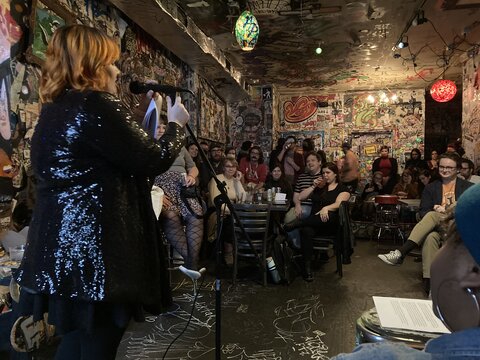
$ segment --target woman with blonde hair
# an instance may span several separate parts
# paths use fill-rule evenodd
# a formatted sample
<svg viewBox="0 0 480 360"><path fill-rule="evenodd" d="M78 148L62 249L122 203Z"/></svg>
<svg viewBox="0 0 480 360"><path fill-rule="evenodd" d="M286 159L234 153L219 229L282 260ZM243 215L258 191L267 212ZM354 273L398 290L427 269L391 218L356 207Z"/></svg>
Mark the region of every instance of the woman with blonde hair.
<svg viewBox="0 0 480 360"><path fill-rule="evenodd" d="M17 319L11 334L18 334L25 319L32 315L34 321L42 321L44 313L48 313L48 321L62 337L55 359L114 359L118 345L131 317L142 320L142 308L157 313L171 302L168 275L162 249L159 245L147 178L167 170L183 146L184 134L183 128L190 116L177 97L174 107L167 98L169 124L163 137L156 144L134 121L130 112L121 105L116 95L116 78L119 72L114 64L121 52L115 41L96 29L82 25L69 25L56 30L47 48L40 88L42 108L32 141L32 166L37 182L37 196L24 256L15 278L22 288L18 310L23 317Z"/></svg>

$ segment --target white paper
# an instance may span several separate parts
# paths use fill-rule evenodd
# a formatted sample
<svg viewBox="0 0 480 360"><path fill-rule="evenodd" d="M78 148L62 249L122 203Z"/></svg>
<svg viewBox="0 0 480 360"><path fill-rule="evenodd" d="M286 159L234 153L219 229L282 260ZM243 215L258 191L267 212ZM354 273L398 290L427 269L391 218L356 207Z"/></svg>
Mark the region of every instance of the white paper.
<svg viewBox="0 0 480 360"><path fill-rule="evenodd" d="M159 218L162 208L163 204L164 190L157 186L153 186L151 192L152 205L157 219Z"/></svg>
<svg viewBox="0 0 480 360"><path fill-rule="evenodd" d="M385 328L392 328L434 333L451 333L444 325L435 315L432 309L432 301L430 300L372 296L373 298L380 321L381 326Z"/></svg>
<svg viewBox="0 0 480 360"><path fill-rule="evenodd" d="M274 201L277 202L286 202L286 193L277 193L276 192Z"/></svg>

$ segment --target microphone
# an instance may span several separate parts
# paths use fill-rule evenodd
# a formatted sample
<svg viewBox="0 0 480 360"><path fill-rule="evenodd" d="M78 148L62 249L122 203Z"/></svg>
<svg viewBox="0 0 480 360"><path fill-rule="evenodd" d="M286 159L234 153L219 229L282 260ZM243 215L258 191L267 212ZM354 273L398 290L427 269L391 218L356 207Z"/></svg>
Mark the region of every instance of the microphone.
<svg viewBox="0 0 480 360"><path fill-rule="evenodd" d="M146 93L150 90L168 95L174 103L175 99L175 93L180 92L187 92L193 95L195 94L190 90L177 87L169 85L142 83L136 81L132 81L129 85L129 89L131 93L136 94L141 94ZM173 98L172 96L173 93Z"/></svg>
<svg viewBox="0 0 480 360"><path fill-rule="evenodd" d="M193 280L197 280L198 279L206 272L206 268L202 268L198 271L188 269L182 265L180 265L179 268L180 271Z"/></svg>

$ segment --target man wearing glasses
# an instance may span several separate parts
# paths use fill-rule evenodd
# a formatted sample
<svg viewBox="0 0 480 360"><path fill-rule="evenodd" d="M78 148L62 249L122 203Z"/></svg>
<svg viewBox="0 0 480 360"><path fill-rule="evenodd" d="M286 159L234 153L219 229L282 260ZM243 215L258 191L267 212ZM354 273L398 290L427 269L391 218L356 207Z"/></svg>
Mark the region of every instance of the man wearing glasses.
<svg viewBox="0 0 480 360"><path fill-rule="evenodd" d="M474 184L456 176L461 168L461 159L457 154L449 153L445 153L439 157L439 169L440 179L428 184L423 191L421 199L419 214L422 219L419 223L417 223L410 234L408 239L402 247L387 254L379 254L378 256L381 260L390 265L400 265L407 254L417 247L422 247L423 274L425 290L429 292L430 266L432 261L442 243L441 229L439 227L441 222L445 216L445 211L456 205L456 201L465 190Z"/></svg>

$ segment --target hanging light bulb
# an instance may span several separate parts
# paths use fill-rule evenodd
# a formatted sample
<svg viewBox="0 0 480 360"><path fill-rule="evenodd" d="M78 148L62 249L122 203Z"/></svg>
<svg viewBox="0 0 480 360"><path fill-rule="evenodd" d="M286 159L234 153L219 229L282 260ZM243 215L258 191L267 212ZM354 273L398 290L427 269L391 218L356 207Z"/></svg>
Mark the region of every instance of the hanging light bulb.
<svg viewBox="0 0 480 360"><path fill-rule="evenodd" d="M320 55L322 52L323 51L321 47L319 46L315 49L315 53L318 55Z"/></svg>
<svg viewBox="0 0 480 360"><path fill-rule="evenodd" d="M236 22L235 29L235 34L237 42L240 46L242 50L247 51L251 51L254 47L258 40L259 32L259 26L257 20L253 14L248 11L244 11L239 17Z"/></svg>
<svg viewBox="0 0 480 360"><path fill-rule="evenodd" d="M433 99L438 102L447 102L451 100L455 95L457 91L456 85L453 81L449 80L445 80L441 79L443 80L439 80L433 84L430 90L430 93Z"/></svg>

